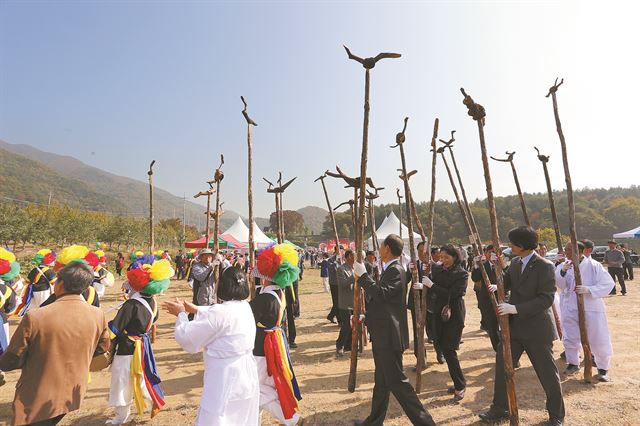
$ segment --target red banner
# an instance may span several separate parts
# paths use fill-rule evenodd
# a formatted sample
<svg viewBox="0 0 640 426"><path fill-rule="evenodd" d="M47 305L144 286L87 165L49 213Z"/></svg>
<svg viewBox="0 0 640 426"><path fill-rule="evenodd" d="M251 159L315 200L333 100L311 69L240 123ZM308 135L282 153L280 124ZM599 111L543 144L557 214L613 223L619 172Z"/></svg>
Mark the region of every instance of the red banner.
<svg viewBox="0 0 640 426"><path fill-rule="evenodd" d="M335 249L336 244L336 240L332 239L327 241L327 252L329 253L333 253ZM347 239L340 239L340 244L343 249L348 249L349 247L349 240Z"/></svg>

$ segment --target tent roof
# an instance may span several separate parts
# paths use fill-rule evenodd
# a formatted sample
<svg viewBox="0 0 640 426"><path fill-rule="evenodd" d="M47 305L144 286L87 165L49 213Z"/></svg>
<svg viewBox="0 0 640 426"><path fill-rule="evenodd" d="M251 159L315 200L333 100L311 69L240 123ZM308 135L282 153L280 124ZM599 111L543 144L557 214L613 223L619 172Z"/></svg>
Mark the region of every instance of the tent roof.
<svg viewBox="0 0 640 426"><path fill-rule="evenodd" d="M629 239L640 239L640 225L639 227L620 233L615 234L614 233L613 238Z"/></svg>
<svg viewBox="0 0 640 426"><path fill-rule="evenodd" d="M223 233L223 237L229 235L244 245L248 245L249 235L249 229L240 216L239 215L235 222ZM254 243L258 246L272 243L271 239L263 233L254 221L253 224L253 231Z"/></svg>
<svg viewBox="0 0 640 426"><path fill-rule="evenodd" d="M379 228L376 231L377 240L381 241L385 238L390 234L398 234L400 226L400 221L397 217L393 211L383 220L383 221ZM408 229L406 225L402 224L402 236L404 240L408 240L409 233ZM420 239L421 237L418 233L414 232L414 238ZM369 242L371 239L369 237Z"/></svg>
<svg viewBox="0 0 640 426"><path fill-rule="evenodd" d="M185 243L185 247L188 248L206 248L205 238L204 234L202 237L196 240L187 242ZM219 244L219 246L223 248L227 247L228 243L228 242L219 236L218 238ZM209 247L213 247L213 235L209 240Z"/></svg>

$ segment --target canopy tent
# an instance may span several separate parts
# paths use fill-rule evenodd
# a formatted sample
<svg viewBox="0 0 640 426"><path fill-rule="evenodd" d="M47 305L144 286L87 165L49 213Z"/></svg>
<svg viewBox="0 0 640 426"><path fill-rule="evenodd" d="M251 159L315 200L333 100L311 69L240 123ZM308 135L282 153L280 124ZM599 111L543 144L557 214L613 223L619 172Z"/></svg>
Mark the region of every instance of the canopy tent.
<svg viewBox="0 0 640 426"><path fill-rule="evenodd" d="M205 236L203 236L197 240L186 242L185 245L186 248L206 248L205 240ZM227 241L219 236L218 239L219 247L223 248L227 248L229 245ZM208 246L212 248L214 244L213 237L212 235L208 242Z"/></svg>
<svg viewBox="0 0 640 426"><path fill-rule="evenodd" d="M246 245L241 243L238 241L232 236L227 234L228 235L221 235L220 238L224 239L227 243L228 244L227 248L240 249L245 249Z"/></svg>
<svg viewBox="0 0 640 426"><path fill-rule="evenodd" d="M377 228L376 233L377 240L381 243L390 234L394 234L399 235L400 225L400 221L392 210L383 221L381 225ZM405 246L405 251L408 252L409 236L409 232L406 225L402 224L402 235ZM417 233L414 232L414 243L417 245L421 240L421 236ZM370 249L373 247L372 238L371 236L367 241L367 245Z"/></svg>
<svg viewBox="0 0 640 426"><path fill-rule="evenodd" d="M625 232L619 233L613 235L613 238L626 239L640 239L640 226Z"/></svg>
<svg viewBox="0 0 640 426"><path fill-rule="evenodd" d="M240 216L236 220L222 235L223 238L230 236L234 238L235 240L248 247L249 233L249 229ZM253 236L256 249L272 243L273 241L263 233L254 221L252 225L253 227Z"/></svg>

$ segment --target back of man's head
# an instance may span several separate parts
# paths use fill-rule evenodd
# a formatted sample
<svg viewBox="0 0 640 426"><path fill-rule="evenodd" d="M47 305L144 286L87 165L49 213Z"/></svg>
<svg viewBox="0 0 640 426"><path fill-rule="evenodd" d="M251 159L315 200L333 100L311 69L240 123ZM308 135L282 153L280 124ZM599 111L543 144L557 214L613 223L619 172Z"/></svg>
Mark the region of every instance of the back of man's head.
<svg viewBox="0 0 640 426"><path fill-rule="evenodd" d="M538 246L538 236L534 229L529 226L519 226L509 231L508 236L511 243L519 247L524 250L535 250Z"/></svg>
<svg viewBox="0 0 640 426"><path fill-rule="evenodd" d="M65 293L80 294L90 286L94 278L94 274L91 268L83 262L75 261L68 264L57 273L58 282L63 282L64 291Z"/></svg>
<svg viewBox="0 0 640 426"><path fill-rule="evenodd" d="M398 235L394 234L389 234L382 243L388 247L391 253L395 257L399 257L402 253L404 244L402 239Z"/></svg>
<svg viewBox="0 0 640 426"><path fill-rule="evenodd" d="M584 239L583 241L582 239L583 246L584 244L585 249L593 249L595 245L594 242L588 239Z"/></svg>

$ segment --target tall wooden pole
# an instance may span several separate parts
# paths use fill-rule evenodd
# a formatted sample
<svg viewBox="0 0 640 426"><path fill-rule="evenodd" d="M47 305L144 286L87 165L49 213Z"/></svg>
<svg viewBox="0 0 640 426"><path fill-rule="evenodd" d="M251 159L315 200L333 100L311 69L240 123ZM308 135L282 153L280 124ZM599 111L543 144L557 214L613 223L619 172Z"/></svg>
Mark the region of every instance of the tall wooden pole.
<svg viewBox="0 0 640 426"><path fill-rule="evenodd" d="M400 154L405 195L407 223L409 244L409 250L412 264L416 266L417 257L414 242L414 238L412 214L412 198L409 183L409 176L407 172L406 161L404 152L405 132L409 118L405 116L403 130L396 135L396 144L399 148ZM416 382L415 386L417 394L421 392L422 370L424 366L424 323L421 327L420 321L423 317L422 312L421 292L417 290L412 290L412 294L414 301L414 309L416 317L419 320L417 326L420 331L416 333L417 339L417 348ZM412 284L417 283L418 279L417 268L412 268Z"/></svg>
<svg viewBox="0 0 640 426"><path fill-rule="evenodd" d="M329 199L328 194L324 180L326 178L326 174L325 173L314 181L320 180L322 185L328 210L336 243L336 247L340 244L338 234L334 213Z"/></svg>
<svg viewBox="0 0 640 426"><path fill-rule="evenodd" d="M376 64L379 60L387 58L398 58L402 55L395 53L380 53L376 57L362 58L353 55L348 48L344 46L349 59L353 60L362 64L365 69L365 83L364 106L363 131L360 168L360 184L359 201L357 206L358 216L355 239L356 245L356 259L359 263L363 262L362 252L363 246L363 228L365 213L365 205L368 151L369 111L370 113L370 71ZM351 350L350 371L348 385L349 392L355 392L357 369L357 350ZM361 310L360 289L358 283L358 277L355 277L354 292L354 324L358 324ZM357 340L357 334L353 332L352 341L352 348L356 348Z"/></svg>
<svg viewBox="0 0 640 426"><path fill-rule="evenodd" d="M560 140L567 191L569 210L570 238L571 239L573 268L576 286L582 286L582 280L579 266L580 256L578 249L575 214L575 208L572 184L568 160L567 148L564 135L562 129L558 109L556 94L559 86L564 83L562 79L559 85L556 78L555 84L549 89L547 97L552 96L554 114L557 132ZM584 380L590 383L592 376L592 362L591 351L587 332L584 305L584 299L582 294L577 294L577 300L580 335L584 356Z"/></svg>
<svg viewBox="0 0 640 426"><path fill-rule="evenodd" d="M149 249L151 255L155 250L154 227L153 199L153 166L155 163L155 159L150 163L148 172L149 186Z"/></svg>
<svg viewBox="0 0 640 426"><path fill-rule="evenodd" d="M554 198L549 175L547 164L549 160L550 156L545 156L541 154L537 147L533 147L537 152L537 157L541 162L543 166L543 170L546 184L550 208L555 235L556 241L556 245L558 250L558 254L564 253L564 248L561 239L561 233L559 228L559 224L556 211Z"/></svg>
<svg viewBox="0 0 640 426"><path fill-rule="evenodd" d="M485 180L490 219L491 223L491 230L493 245L497 249L498 261L497 267L502 269L502 253L500 253L500 242L499 238L497 216L488 159L484 133L484 123L486 114L484 108L480 105L474 102L472 98L465 93L464 89L461 89L464 99L463 103L469 109L468 114L477 122ZM510 422L512 426L519 424L519 419L514 376L513 364L511 354L511 343L510 336L509 319L507 315L498 315L500 326L504 365L506 388ZM505 294L502 274L497 273L496 278L497 290L499 303L505 303Z"/></svg>
<svg viewBox="0 0 640 426"><path fill-rule="evenodd" d="M403 238L402 227L402 219L403 213L402 208L402 204L401 200L403 197L400 193L400 189L396 187L396 192L398 201L399 211L399 235L401 239Z"/></svg>
<svg viewBox="0 0 640 426"><path fill-rule="evenodd" d="M206 220L205 229L205 243L207 249L209 247L210 235L210 205L211 193L208 193L207 196Z"/></svg>
<svg viewBox="0 0 640 426"><path fill-rule="evenodd" d="M276 217L277 231L276 235L278 244L281 244L283 241L281 230L281 226L280 219L281 221L280 210L280 198L278 193L275 194L276 213Z"/></svg>
<svg viewBox="0 0 640 426"><path fill-rule="evenodd" d="M252 179L252 149L251 126L258 126L249 116L247 112L247 104L244 98L241 95L241 99L244 105L242 112L243 115L247 124L247 136L248 158L247 172L248 176L247 192L248 198L249 230L249 266L252 271L255 267L255 251L253 223L254 219L253 214L253 202ZM255 288L253 275L249 274L249 280L250 296L252 300L255 296Z"/></svg>
<svg viewBox="0 0 640 426"><path fill-rule="evenodd" d="M427 269L424 273L429 273L431 265L431 249L433 242L433 232L435 207L436 185L436 164L437 160L436 145L436 141L438 136L439 126L439 118L435 118L431 142L432 151L431 174L431 180L430 199L428 209L427 222L426 249L427 261L426 263ZM427 309L427 298L428 290L422 292L422 324L426 323Z"/></svg>
<svg viewBox="0 0 640 426"><path fill-rule="evenodd" d="M224 157L221 153L221 161L220 165L216 171L214 175L214 179L216 186L216 202L214 224L214 253L218 254L219 248L218 234L219 232L219 224L221 212L220 211L220 186L224 176L223 171L222 173L221 168L224 163Z"/></svg>
<svg viewBox="0 0 640 426"><path fill-rule="evenodd" d="M520 185L517 172L514 163L513 158L516 152L510 152L506 151L507 159L499 159L492 156L491 157L493 160L501 162L507 162L510 164L519 199L521 208L525 222L527 226L531 226L530 219L526 207L523 194Z"/></svg>

